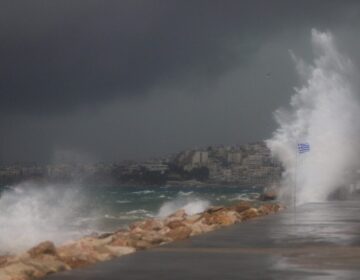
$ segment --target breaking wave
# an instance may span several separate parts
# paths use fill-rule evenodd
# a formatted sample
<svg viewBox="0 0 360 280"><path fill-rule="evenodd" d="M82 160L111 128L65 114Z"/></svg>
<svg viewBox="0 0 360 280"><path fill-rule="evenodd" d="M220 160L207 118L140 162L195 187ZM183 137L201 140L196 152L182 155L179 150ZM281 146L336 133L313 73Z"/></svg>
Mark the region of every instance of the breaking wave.
<svg viewBox="0 0 360 280"><path fill-rule="evenodd" d="M308 65L293 55L300 76L305 82L301 88L295 88L295 92L291 99L289 110L281 109L275 112L275 118L279 126L267 143L274 156L280 160L285 169L282 179L282 194L284 198L296 197L296 204L308 202L324 201L341 188L345 188L355 184L358 180L360 141L360 108L357 93L357 83L354 77L356 72L350 59L341 54L336 47L333 36L330 32L320 32L312 29L312 44L315 54L315 58L312 65ZM310 143L310 152L298 155L297 143Z"/></svg>
<svg viewBox="0 0 360 280"><path fill-rule="evenodd" d="M44 240L51 240L58 243L85 235L97 228L93 220L89 219L79 226L78 221L85 211L88 217L97 215L88 202L78 186L68 186L66 187L58 185L38 186L31 183L23 183L13 188L6 190L1 194L0 201L0 252L18 252L26 249Z"/></svg>

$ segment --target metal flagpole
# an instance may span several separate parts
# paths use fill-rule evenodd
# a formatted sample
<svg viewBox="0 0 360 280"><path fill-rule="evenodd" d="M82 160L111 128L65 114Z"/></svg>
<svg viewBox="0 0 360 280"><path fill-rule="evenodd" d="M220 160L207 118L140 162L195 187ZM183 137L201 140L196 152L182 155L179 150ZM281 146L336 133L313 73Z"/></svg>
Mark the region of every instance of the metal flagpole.
<svg viewBox="0 0 360 280"><path fill-rule="evenodd" d="M297 175L298 169L298 155L299 151L297 146L296 152L296 156L295 169L295 177L294 192L293 201L294 213L295 223L296 221L296 202L297 186L297 177L298 173Z"/></svg>
<svg viewBox="0 0 360 280"><path fill-rule="evenodd" d="M306 142L302 143L298 143L298 145L296 153L295 172L294 177L294 193L293 197L294 211L294 216L296 222L296 209L297 197L296 199L297 191L298 178L299 160L299 154L301 157L301 155L310 151L310 144Z"/></svg>

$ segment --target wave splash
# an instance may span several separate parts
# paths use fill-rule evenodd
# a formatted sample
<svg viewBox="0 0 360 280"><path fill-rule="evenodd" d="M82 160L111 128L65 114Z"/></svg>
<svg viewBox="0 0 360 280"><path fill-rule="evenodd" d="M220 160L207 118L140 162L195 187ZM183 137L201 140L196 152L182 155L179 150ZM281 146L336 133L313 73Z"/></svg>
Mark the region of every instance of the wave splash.
<svg viewBox="0 0 360 280"><path fill-rule="evenodd" d="M285 169L282 182L283 198L289 198L294 189L295 181L297 188L297 204L327 200L330 195L342 187L356 184L357 180L360 160L358 156L360 149L360 108L356 88L355 69L350 60L339 52L335 45L333 35L328 32L320 32L312 29L312 45L314 50L315 58L312 65L308 65L293 55L299 75L305 82L301 88L295 88L295 92L291 99L289 110L280 109L275 112L275 118L279 126L271 138L266 142L275 157L280 160ZM310 143L311 149L309 153L297 155L297 144L303 142Z"/></svg>
<svg viewBox="0 0 360 280"><path fill-rule="evenodd" d="M171 201L165 202L160 208L157 215L158 217L163 218L175 212L180 209L184 209L187 214L190 215L196 214L204 211L210 206L210 202L207 200L201 199L191 196L179 196L179 197Z"/></svg>
<svg viewBox="0 0 360 280"><path fill-rule="evenodd" d="M88 217L96 215L80 188L76 186L64 186L56 185L40 186L27 182L19 185L3 192L0 198L0 253L15 253L20 252L45 240L50 240L59 243L76 238L80 237L93 231L96 226L90 219L79 226L77 222L84 212Z"/></svg>

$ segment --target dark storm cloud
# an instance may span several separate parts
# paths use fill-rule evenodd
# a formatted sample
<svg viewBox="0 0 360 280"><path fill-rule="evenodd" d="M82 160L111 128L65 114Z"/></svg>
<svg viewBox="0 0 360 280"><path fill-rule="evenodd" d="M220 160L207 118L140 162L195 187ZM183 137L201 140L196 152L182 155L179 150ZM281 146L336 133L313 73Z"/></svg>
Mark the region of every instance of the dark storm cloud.
<svg viewBox="0 0 360 280"><path fill-rule="evenodd" d="M342 51L350 56L356 65L360 65L360 40L358 35L360 14L358 1L329 0L305 1L278 0L220 1L203 0L191 1L150 0L106 1L79 0L73 1L30 1L2 0L0 4L0 162L37 161L49 162L65 155L85 159L115 161L123 159L146 158L197 146L244 143L269 137L274 128L271 113L280 106L287 104L295 86L299 83L288 50L292 49L299 56L310 60L312 55L309 41L311 28L332 31Z"/></svg>
<svg viewBox="0 0 360 280"><path fill-rule="evenodd" d="M0 109L2 113L48 114L74 110L78 107L101 103L115 97L140 96L159 86L180 87L190 80L207 82L217 78L234 67L248 62L264 41L295 26L300 29L314 26L330 26L354 11L353 2L347 1L136 1L103 1L79 0L75 1L2 1L0 11Z"/></svg>

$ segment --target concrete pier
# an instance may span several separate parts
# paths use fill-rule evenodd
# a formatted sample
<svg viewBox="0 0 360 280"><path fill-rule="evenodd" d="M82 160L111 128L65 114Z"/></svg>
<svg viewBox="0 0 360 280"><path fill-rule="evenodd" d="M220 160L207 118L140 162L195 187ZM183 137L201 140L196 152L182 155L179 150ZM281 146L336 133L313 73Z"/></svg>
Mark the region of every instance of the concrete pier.
<svg viewBox="0 0 360 280"><path fill-rule="evenodd" d="M98 264L92 267L61 273L47 277L48 280L114 280L171 279L178 280L192 279L196 280L223 279L327 279L360 279L360 202L332 202L308 204L297 208L296 217L293 211L287 210L278 214L252 220L187 240L140 252L107 262Z"/></svg>

